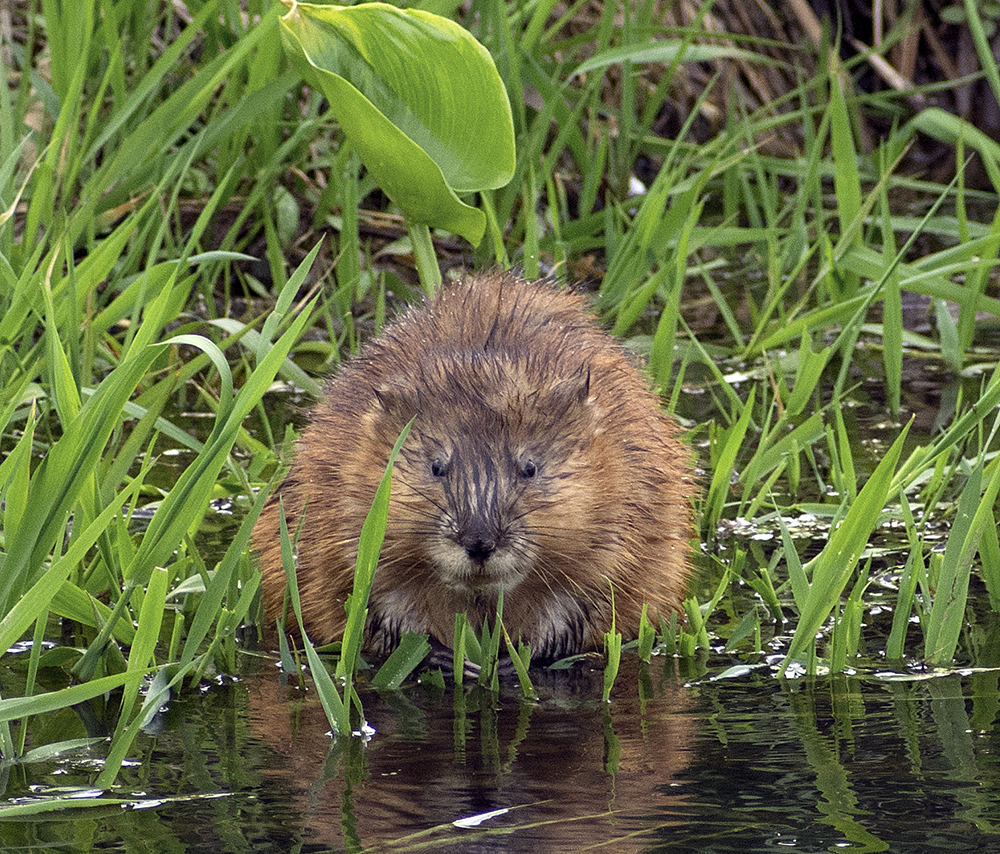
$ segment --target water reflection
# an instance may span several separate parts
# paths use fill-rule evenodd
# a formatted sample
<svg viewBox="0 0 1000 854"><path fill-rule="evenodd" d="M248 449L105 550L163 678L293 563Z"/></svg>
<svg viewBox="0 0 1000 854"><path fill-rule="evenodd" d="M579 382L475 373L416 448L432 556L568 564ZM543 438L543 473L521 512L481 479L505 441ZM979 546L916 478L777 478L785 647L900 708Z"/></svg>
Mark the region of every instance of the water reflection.
<svg viewBox="0 0 1000 854"><path fill-rule="evenodd" d="M587 667L556 674L538 674L539 703L527 703L510 691L497 698L477 689L442 692L417 688L409 692L365 695L365 713L377 735L363 748L356 739L345 752L321 735L328 727L319 704L282 685L274 667L248 681L251 720L279 757L270 773L271 782L301 807L306 835L313 842L350 848L424 843L451 844L463 851L581 851L597 843L612 843L614 851L641 851L648 845L649 824L644 817L659 810L676 810L683 799L672 788L690 759L696 726L690 694L660 659L652 669L640 668L632 659L632 672L620 681L617 695L608 707L600 702L601 670ZM468 819L492 813L478 825Z"/></svg>
<svg viewBox="0 0 1000 854"><path fill-rule="evenodd" d="M782 685L763 677L751 677L743 684L702 683L696 687L715 737L699 739L699 757L685 790L692 793L686 807L699 816L711 811L728 816L728 827L739 832L739 843L715 842L704 851L764 851L779 846L796 851L898 851L919 852L992 850L1000 824L1000 772L997 761L998 677L996 671L974 675L938 675L925 680L879 677L839 677L810 683ZM772 694L769 714L762 709L762 690Z"/></svg>
<svg viewBox="0 0 1000 854"><path fill-rule="evenodd" d="M410 689L365 697L366 715L378 731L366 745L353 739L343 751L326 736L327 723L313 697L282 685L272 659L244 659L244 679L185 694L171 706L156 737L143 735L111 798L132 799L133 808L60 809L45 816L14 820L0 815L0 850L221 853L225 852L498 851L869 852L977 852L997 850L1000 833L1000 670L911 674L886 672L786 682L763 670L744 669L737 678L717 678L723 666L659 660L649 672L627 655L612 704L600 704L600 675L586 669L540 681L541 702L527 705L513 695ZM4 802L94 786L102 743L56 761L3 766ZM83 719L68 710L51 719L63 739L86 735ZM457 827L456 819L510 809L473 827Z"/></svg>

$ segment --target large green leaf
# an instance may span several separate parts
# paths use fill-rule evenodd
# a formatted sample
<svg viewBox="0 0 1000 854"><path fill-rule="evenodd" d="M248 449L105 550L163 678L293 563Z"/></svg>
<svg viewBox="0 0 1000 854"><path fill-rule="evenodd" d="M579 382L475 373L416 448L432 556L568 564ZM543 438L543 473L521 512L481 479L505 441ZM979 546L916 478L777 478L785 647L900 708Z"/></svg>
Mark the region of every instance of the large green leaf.
<svg viewBox="0 0 1000 854"><path fill-rule="evenodd" d="M379 185L411 221L449 229L477 245L486 229L484 213L461 202L455 194L505 186L514 171L514 138L511 111L504 86L489 54L467 31L450 20L419 10L402 10L379 2L345 7L292 2L288 13L281 19L283 44L299 73L325 95L340 125Z"/></svg>

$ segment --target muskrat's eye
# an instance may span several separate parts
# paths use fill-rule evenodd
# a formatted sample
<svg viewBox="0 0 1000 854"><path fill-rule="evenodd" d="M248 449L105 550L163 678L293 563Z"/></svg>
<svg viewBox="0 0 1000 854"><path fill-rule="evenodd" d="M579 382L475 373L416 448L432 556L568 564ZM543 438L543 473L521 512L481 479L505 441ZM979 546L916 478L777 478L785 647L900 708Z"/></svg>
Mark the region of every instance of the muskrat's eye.
<svg viewBox="0 0 1000 854"><path fill-rule="evenodd" d="M434 459L431 464L431 473L436 478L440 478L445 476L447 472L447 467L446 463L439 459Z"/></svg>
<svg viewBox="0 0 1000 854"><path fill-rule="evenodd" d="M521 475L526 478L533 478L537 472L537 467L533 460L527 459L521 463Z"/></svg>

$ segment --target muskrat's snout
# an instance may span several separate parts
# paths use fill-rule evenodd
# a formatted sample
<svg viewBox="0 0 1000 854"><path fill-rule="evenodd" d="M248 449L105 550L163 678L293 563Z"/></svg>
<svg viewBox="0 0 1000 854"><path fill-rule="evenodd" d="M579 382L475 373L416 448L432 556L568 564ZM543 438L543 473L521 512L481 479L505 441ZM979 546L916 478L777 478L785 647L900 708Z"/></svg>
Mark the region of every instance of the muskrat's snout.
<svg viewBox="0 0 1000 854"><path fill-rule="evenodd" d="M507 461L473 448L450 448L446 454L436 450L442 443L417 434L417 442L424 442L437 452L430 454L430 463L422 468L431 474L430 482L425 480L421 492L426 497L434 496L433 503L440 515L437 535L427 543L431 562L443 581L452 587L478 590L502 582L509 588L528 567L516 558L513 550L518 527L515 521L518 517L516 485L506 471L511 466ZM489 436L491 442L503 443L505 437Z"/></svg>
<svg viewBox="0 0 1000 854"><path fill-rule="evenodd" d="M485 564L497 549L498 538L486 523L481 520L476 520L458 532L456 540L465 550L470 560L475 564Z"/></svg>
<svg viewBox="0 0 1000 854"><path fill-rule="evenodd" d="M463 588L470 592L479 591L502 583L507 590L511 589L529 568L524 560L518 560L512 547L513 539L510 526L504 525L496 508L451 508L442 521L442 536L436 545L431 545L432 560L443 581L453 588Z"/></svg>
<svg viewBox="0 0 1000 854"><path fill-rule="evenodd" d="M524 543L523 521L519 521L517 502L510 494L510 485L496 480L464 480L463 473L453 471L451 480L446 486L439 505L440 516L436 535L430 537L426 544L427 553L437 577L453 591L473 595L490 591L497 592L501 585L509 593L531 572L533 566L532 551Z"/></svg>

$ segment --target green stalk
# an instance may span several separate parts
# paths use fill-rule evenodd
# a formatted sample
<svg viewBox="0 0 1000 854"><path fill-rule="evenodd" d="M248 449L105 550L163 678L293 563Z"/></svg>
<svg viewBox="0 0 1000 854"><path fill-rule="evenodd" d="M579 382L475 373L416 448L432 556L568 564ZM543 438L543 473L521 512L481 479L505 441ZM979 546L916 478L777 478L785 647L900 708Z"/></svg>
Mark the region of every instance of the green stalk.
<svg viewBox="0 0 1000 854"><path fill-rule="evenodd" d="M412 223L407 220L407 231L409 236L420 281L424 291L429 297L441 289L442 279L429 227L426 223Z"/></svg>

